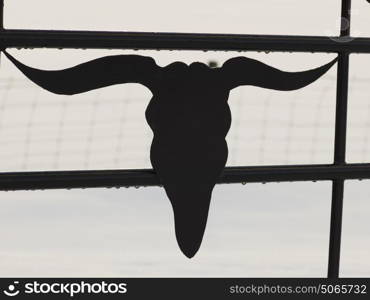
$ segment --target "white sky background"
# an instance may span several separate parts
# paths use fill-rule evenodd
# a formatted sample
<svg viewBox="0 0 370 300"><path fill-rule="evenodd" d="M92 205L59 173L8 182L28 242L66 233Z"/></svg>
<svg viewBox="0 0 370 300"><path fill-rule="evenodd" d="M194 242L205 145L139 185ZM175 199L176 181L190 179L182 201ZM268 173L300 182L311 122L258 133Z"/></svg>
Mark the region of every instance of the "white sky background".
<svg viewBox="0 0 370 300"><path fill-rule="evenodd" d="M60 191L16 192L1 193L0 210L0 276L159 276L326 277L331 183L301 183L220 185L215 188L208 224L202 247L194 259L189 260L182 255L176 244L170 205L162 189L152 188L109 190L105 189ZM51 95L29 82L2 56L0 78L4 82L12 76L21 88L11 89L6 95L0 87L1 96L8 110L2 110L0 138L5 142L0 149L0 160L5 170L96 168L137 168L150 167L148 157L151 134L142 115L151 93L137 85L116 86L77 96L65 115L65 143L39 143L37 138L53 139L66 97ZM159 31L318 35L338 35L340 1L255 0L251 1L104 1L87 1L14 0L5 2L5 28ZM275 92L249 87L234 89L229 100L233 115L233 124L228 136L230 153L228 165L238 165L300 163L328 163L332 161L336 71L334 67L325 77L305 89L290 93ZM370 276L369 196L370 188L368 181L346 183L341 276ZM370 92L367 81L370 77L370 58L365 55L352 55L348 145L348 160L352 162L370 162ZM100 56L134 51L88 50L15 50L10 52L27 64L40 68L63 68ZM75 127L73 122L91 122L93 113L92 100L99 103L105 100L113 105L99 105L97 123L121 117L122 111L128 111L121 136L124 150L118 161L110 158L117 154L115 139L102 139L108 129L114 132L121 124L99 125L94 129L95 143L91 143L88 164L82 160L86 147L86 128ZM286 70L304 70L327 62L334 57L328 54L242 53ZM241 53L182 51L140 51L134 53L153 56L160 66L179 59L186 62L216 60L220 63ZM354 0L353 35L370 36L370 6L366 1ZM38 159L24 155L24 136L31 136L28 153L41 153ZM53 159L56 145L63 150L57 165ZM72 159L62 153L78 152L82 155ZM33 102L38 105L31 120L30 113ZM48 123L47 129L37 126L38 122ZM98 151L106 153L105 157L97 156ZM20 138L20 144L9 142ZM24 126L12 131L19 124Z"/></svg>

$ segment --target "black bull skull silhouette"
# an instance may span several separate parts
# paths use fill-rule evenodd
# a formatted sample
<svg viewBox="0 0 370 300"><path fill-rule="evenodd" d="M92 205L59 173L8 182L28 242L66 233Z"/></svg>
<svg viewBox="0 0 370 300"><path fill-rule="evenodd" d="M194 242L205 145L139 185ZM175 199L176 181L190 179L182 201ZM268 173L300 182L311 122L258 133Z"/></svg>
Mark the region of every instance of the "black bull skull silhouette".
<svg viewBox="0 0 370 300"><path fill-rule="evenodd" d="M178 61L164 67L159 67L152 58L135 55L121 55L99 58L67 69L56 71L40 70L26 66L5 52L6 56L13 62L20 71L36 84L49 91L57 94L72 95L116 84L129 83L140 83L152 91L153 96L146 110L146 119L154 134L150 156L152 165L158 175L171 202L174 213L176 238L183 253L190 258L194 256L201 244L207 220L212 191L226 164L228 153L228 147L225 139L231 124L231 113L228 104L228 97L231 89L244 85L256 86L269 89L285 91L295 90L306 86L318 79L334 65L337 59L316 69L296 73L281 71L255 60L244 57L237 57L226 61L221 68L211 68L202 63L193 63L189 66Z"/></svg>

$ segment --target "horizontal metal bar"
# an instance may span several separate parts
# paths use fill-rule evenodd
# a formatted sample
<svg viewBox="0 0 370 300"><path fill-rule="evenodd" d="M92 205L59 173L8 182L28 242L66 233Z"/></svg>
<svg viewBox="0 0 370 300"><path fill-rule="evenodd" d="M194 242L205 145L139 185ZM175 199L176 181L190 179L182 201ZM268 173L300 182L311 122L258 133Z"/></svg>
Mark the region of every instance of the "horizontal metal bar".
<svg viewBox="0 0 370 300"><path fill-rule="evenodd" d="M5 29L0 32L0 47L5 48L15 47L18 48L97 48L120 49L197 50L269 51L319 52L338 52L342 51L362 53L370 53L370 38L348 38L313 36L293 36L271 35L213 34L177 33L132 32L75 31L37 30L17 30Z"/></svg>
<svg viewBox="0 0 370 300"><path fill-rule="evenodd" d="M83 171L56 171L32 172L0 173L0 190L26 190L49 189L90 188L137 186L156 186L161 185L159 179L154 171L150 169L145 169L141 170L105 170ZM370 164L348 164L346 165L306 165L284 166L230 167L226 168L220 178L219 183L239 183L244 182L248 183L263 182L307 181L316 181L342 179L366 179L370 178Z"/></svg>

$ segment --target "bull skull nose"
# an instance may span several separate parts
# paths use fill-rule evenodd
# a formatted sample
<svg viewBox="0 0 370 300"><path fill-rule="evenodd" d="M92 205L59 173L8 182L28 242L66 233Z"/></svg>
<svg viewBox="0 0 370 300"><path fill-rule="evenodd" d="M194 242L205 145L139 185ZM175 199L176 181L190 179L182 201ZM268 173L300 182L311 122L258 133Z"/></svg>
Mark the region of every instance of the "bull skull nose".
<svg viewBox="0 0 370 300"><path fill-rule="evenodd" d="M182 209L178 208L174 209L175 221L175 226L176 238L179 246L181 250L186 257L191 258L197 253L201 245L206 225L208 212L198 211L196 206L192 207L192 205L188 205L187 209Z"/></svg>
<svg viewBox="0 0 370 300"><path fill-rule="evenodd" d="M178 244L181 251L186 257L190 259L193 258L198 251L200 247L200 245L192 245L190 244L185 242L183 243L179 241L178 240ZM190 245L190 247L188 246Z"/></svg>
<svg viewBox="0 0 370 300"><path fill-rule="evenodd" d="M191 259L197 252L201 245L206 226L213 185L199 184L191 184L191 186L175 184L166 184L164 186L173 208L175 223L176 238L179 246L184 255Z"/></svg>

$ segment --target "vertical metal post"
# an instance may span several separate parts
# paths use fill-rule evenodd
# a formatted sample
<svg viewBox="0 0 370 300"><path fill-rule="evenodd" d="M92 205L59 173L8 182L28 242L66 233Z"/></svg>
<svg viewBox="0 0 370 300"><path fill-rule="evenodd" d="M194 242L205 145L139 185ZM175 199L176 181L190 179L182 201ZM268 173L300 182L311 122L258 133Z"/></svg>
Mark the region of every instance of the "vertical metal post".
<svg viewBox="0 0 370 300"><path fill-rule="evenodd" d="M4 4L4 0L0 0L0 29L1 31L4 27L3 26L3 18Z"/></svg>
<svg viewBox="0 0 370 300"><path fill-rule="evenodd" d="M0 0L0 32L4 29L3 25L3 21L4 5L4 0ZM1 51L0 53L0 64L1 62ZM0 43L0 48L2 48L2 46Z"/></svg>
<svg viewBox="0 0 370 300"><path fill-rule="evenodd" d="M337 92L336 109L335 134L334 165L341 165L345 164L346 146L347 117L348 95L349 67L349 53L344 51L338 54ZM338 278L339 276L342 223L344 185L344 179L333 180L332 189L332 200L331 213L330 236L328 270L328 278ZM341 37L350 37L351 8L351 0L342 0L341 19Z"/></svg>
<svg viewBox="0 0 370 300"><path fill-rule="evenodd" d="M4 5L4 0L0 0L0 32L4 29L3 25L3 21ZM2 45L0 45L0 46L2 49ZM0 58L1 60L1 56L0 54Z"/></svg>

